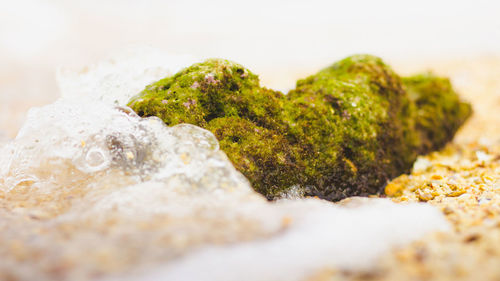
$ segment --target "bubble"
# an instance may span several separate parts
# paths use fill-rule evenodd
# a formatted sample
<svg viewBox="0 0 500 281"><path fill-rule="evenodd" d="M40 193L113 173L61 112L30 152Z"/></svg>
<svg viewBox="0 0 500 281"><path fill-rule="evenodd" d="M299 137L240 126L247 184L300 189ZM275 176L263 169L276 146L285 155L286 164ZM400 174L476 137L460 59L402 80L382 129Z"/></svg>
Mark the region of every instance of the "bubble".
<svg viewBox="0 0 500 281"><path fill-rule="evenodd" d="M85 162L85 166L84 171L93 172L102 170L108 167L110 162L109 157L106 152L101 149L97 148L91 148L90 150L85 153L85 157L84 158Z"/></svg>

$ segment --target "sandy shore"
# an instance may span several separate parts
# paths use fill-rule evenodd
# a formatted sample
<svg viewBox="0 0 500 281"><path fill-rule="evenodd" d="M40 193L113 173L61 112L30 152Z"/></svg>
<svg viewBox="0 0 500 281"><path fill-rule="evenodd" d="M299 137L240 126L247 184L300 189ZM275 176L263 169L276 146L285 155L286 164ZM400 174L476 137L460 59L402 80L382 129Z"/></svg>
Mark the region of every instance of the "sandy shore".
<svg viewBox="0 0 500 281"><path fill-rule="evenodd" d="M311 276L311 280L498 280L500 276L500 175L500 132L497 127L500 122L500 82L497 78L500 71L500 58L490 57L439 62L419 63L406 62L396 63L393 68L400 73L408 74L424 70L431 69L439 74L451 77L454 85L464 98L472 102L475 112L473 116L460 131L452 144L443 150L419 159L411 175L404 175L392 181L386 188L386 194L396 202L426 202L439 208L453 227L453 231L445 233L435 233L406 247L397 249L381 258L377 270L361 273L344 272L329 268ZM25 112L29 107L42 105L52 101L56 95L48 95L26 100L21 100L14 97L4 98L1 105L0 119L4 136L13 137L22 123ZM103 253L93 253L98 257L91 262L102 260L96 267L103 266L102 270L119 271L124 269L119 267L128 263L112 262L118 257ZM42 219L50 217L66 207L63 203L49 208L55 212L36 214L26 219ZM19 260L28 259L23 251L22 245L12 244L3 248L17 255ZM66 264L51 268L56 276L78 261L78 257L69 257ZM31 204L51 204L52 197L41 203L29 198L28 193L21 191L18 196L26 196L25 208ZM106 231L107 225L94 222L91 227L96 231ZM63 239L66 232L72 232L78 229L59 229ZM59 202L66 202L62 197L70 195L63 193L54 199ZM33 228L32 232L53 230ZM81 196L76 189L70 196ZM143 225L144 230L154 225ZM19 222L18 228L22 229L22 222ZM160 245L167 241L157 241ZM212 240L218 241L218 236Z"/></svg>

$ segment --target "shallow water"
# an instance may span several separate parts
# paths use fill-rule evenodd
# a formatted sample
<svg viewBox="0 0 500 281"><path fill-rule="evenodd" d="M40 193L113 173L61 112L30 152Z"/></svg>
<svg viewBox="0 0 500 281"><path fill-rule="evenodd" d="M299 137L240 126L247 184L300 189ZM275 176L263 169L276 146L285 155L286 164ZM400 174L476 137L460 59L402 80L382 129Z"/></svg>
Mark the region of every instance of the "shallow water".
<svg viewBox="0 0 500 281"><path fill-rule="evenodd" d="M449 227L440 212L428 205L412 204L396 204L384 199L367 199L350 206L342 206L317 199L302 199L292 195L277 202L269 202L252 190L248 182L231 164L211 133L198 127L185 124L167 128L158 118L140 118L124 105L129 98L148 83L176 71L193 58L171 56L149 51L128 53L78 72L60 72L58 79L63 96L54 103L31 110L16 138L0 146L0 255L5 258L0 265L0 276L12 276L27 280L73 280L126 278L134 280L299 280L324 268L366 270L376 265L376 258L393 247L407 243L433 231L445 230Z"/></svg>

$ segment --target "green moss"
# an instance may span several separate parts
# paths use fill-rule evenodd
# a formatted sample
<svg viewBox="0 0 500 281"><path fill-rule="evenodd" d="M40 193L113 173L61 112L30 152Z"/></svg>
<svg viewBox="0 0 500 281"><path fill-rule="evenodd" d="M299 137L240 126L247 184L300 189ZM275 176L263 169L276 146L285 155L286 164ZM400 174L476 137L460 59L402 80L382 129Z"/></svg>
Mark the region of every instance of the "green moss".
<svg viewBox="0 0 500 281"><path fill-rule="evenodd" d="M251 120L260 126L269 127L280 126L275 117L280 111L283 94L260 87L258 77L240 65L226 60L218 59L211 59L202 63L196 64L183 70L171 77L166 78L147 86L143 92L130 101L131 107L142 116L158 116L168 125L173 125L181 123L188 123L200 126L206 126L209 121L216 118L233 116Z"/></svg>
<svg viewBox="0 0 500 281"><path fill-rule="evenodd" d="M300 181L300 174L292 172L297 169L296 164L297 160L293 150L293 146L289 142L286 137L286 133L279 130L262 127L247 119L235 117L222 117L211 120L206 128L214 133L219 142L222 149L228 156L234 164L235 168L243 173L252 182L252 186L259 192L265 195L270 199L286 191L286 189Z"/></svg>
<svg viewBox="0 0 500 281"><path fill-rule="evenodd" d="M470 114L470 105L461 102L447 80L429 75L421 75L402 79L378 58L366 54L347 58L307 78L297 82L297 87L287 95L261 87L257 76L238 64L225 60L214 59L188 67L175 75L151 84L141 93L130 101L130 106L141 116L158 116L167 124L191 123L206 128L215 134L222 148L237 168L249 179L256 190L271 199L297 184L305 188L307 194L331 200L341 199L347 196L373 194L382 190L388 180L408 171L417 155L439 148L452 138L454 133Z"/></svg>

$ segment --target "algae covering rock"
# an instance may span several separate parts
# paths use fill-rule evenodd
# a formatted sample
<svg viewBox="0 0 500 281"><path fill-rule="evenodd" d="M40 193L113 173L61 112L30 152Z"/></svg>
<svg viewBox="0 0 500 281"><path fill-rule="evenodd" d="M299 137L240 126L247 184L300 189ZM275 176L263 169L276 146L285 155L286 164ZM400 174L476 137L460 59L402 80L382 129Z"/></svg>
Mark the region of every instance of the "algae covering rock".
<svg viewBox="0 0 500 281"><path fill-rule="evenodd" d="M297 87L286 95L260 86L257 76L240 65L226 60L212 59L189 67L172 76L152 84L130 101L129 106L142 116L158 116L169 126L187 122L213 131L221 146L237 169L250 180L254 189L271 199L287 193L290 189L299 190L306 195L319 197L330 200L338 200L348 196L374 194L380 192L388 181L402 173L408 172L417 156L440 148L447 143L471 113L470 105L461 101L448 80L431 74L425 74L404 78L399 77L379 58L368 55L357 55L345 59L311 76L297 82Z"/></svg>

